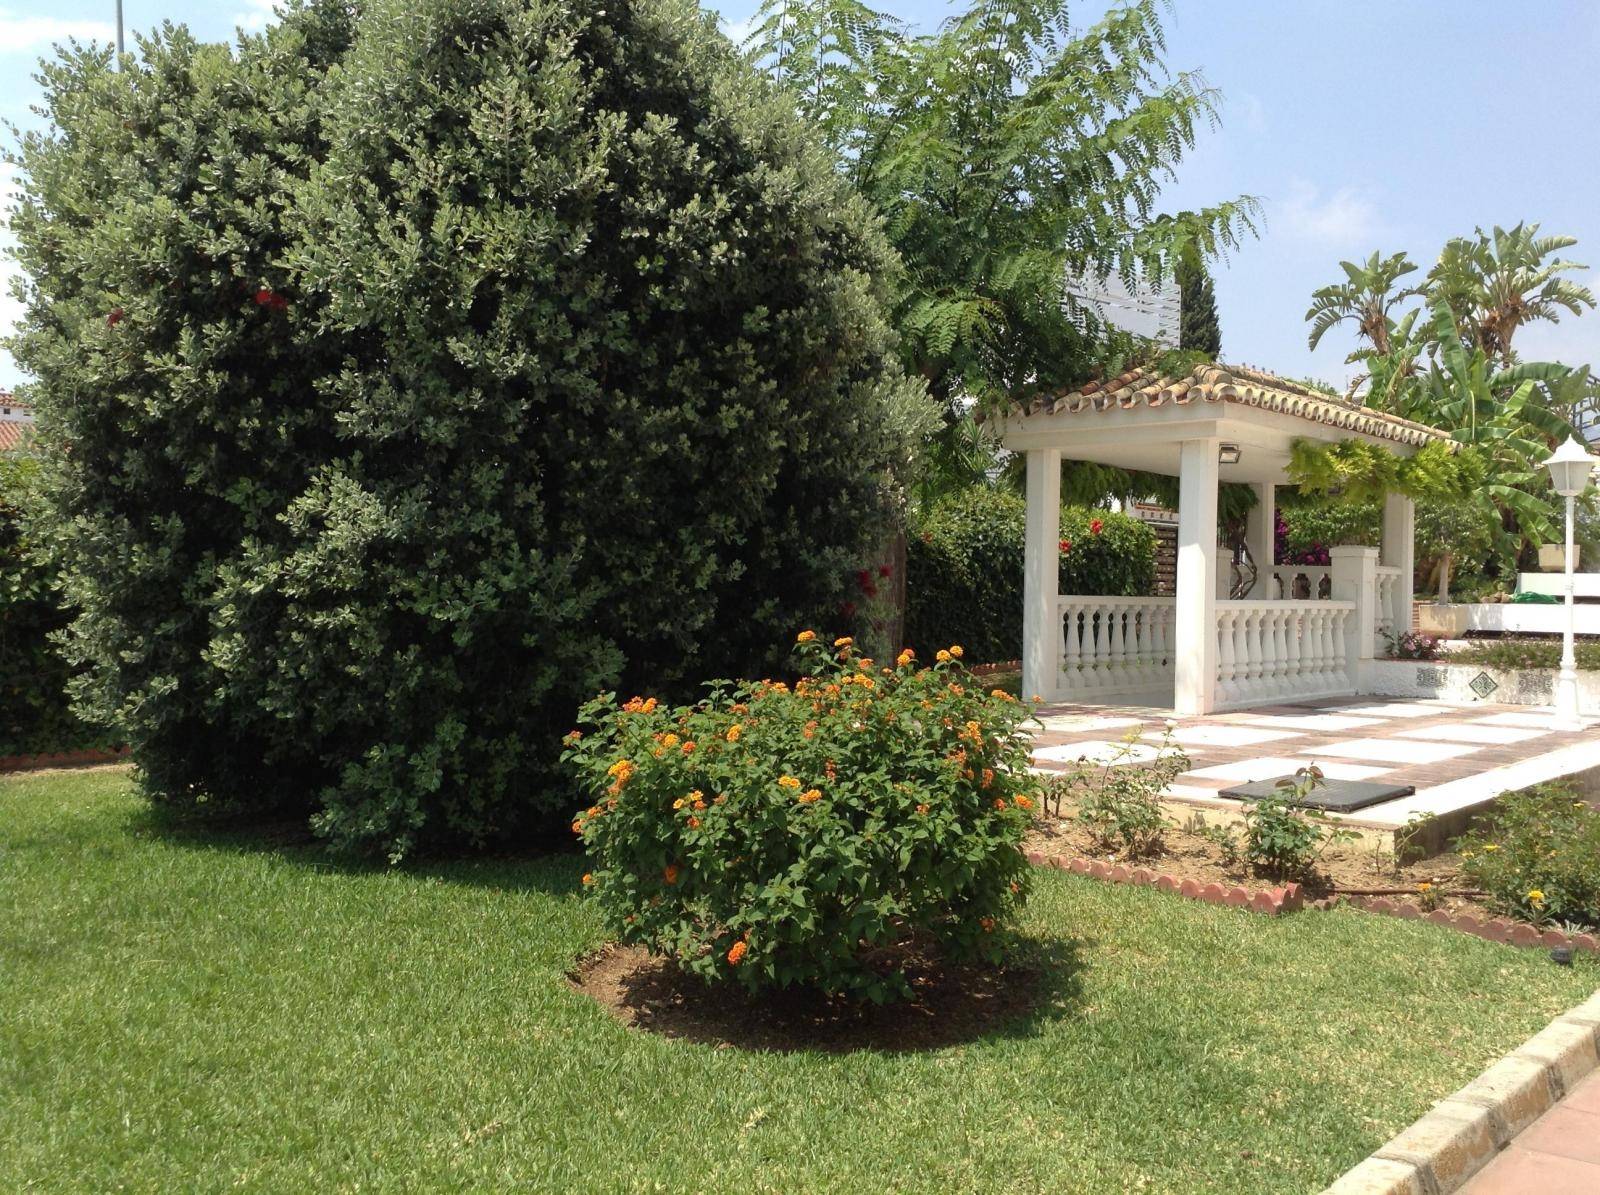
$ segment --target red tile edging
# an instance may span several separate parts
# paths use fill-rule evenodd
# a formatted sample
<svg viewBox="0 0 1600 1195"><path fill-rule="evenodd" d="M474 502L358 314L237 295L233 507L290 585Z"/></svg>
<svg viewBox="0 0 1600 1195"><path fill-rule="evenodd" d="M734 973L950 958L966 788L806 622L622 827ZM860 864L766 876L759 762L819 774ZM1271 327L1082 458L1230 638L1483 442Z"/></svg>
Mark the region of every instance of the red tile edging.
<svg viewBox="0 0 1600 1195"><path fill-rule="evenodd" d="M1277 888L1252 892L1241 887L1226 888L1216 881L1203 885L1191 878L1180 880L1174 876L1156 873L1147 868L1108 863L1080 857L1069 859L1033 851L1026 856L1030 864L1063 870L1109 882L1149 886L1208 903L1272 914L1297 911L1306 906L1300 884L1289 883Z"/></svg>
<svg viewBox="0 0 1600 1195"><path fill-rule="evenodd" d="M39 753L0 757L0 772L25 771L53 768L75 767L119 762L128 758L129 748L125 746L108 750L98 749L69 752Z"/></svg>
<svg viewBox="0 0 1600 1195"><path fill-rule="evenodd" d="M1456 916L1440 909L1425 913L1414 901L1394 901L1379 897L1338 896L1312 902L1312 907L1328 908L1342 900L1363 911L1412 921L1420 920L1469 933L1487 940L1525 947L1568 948L1600 954L1600 935L1585 933L1570 934L1554 928L1542 930L1535 926L1502 918L1480 918L1467 914Z"/></svg>

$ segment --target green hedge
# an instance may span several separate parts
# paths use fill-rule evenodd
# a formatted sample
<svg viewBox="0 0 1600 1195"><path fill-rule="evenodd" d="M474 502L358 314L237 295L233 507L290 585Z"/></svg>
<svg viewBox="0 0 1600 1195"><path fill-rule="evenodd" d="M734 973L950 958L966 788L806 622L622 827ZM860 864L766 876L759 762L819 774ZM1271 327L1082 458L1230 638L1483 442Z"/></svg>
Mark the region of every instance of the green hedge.
<svg viewBox="0 0 1600 1195"><path fill-rule="evenodd" d="M906 641L922 656L955 642L964 646L969 660L980 662L1012 660L1021 656L1022 589L1026 506L1021 496L981 486L946 499L920 520L908 543ZM1061 512L1060 592L1136 596L1150 594L1155 581L1155 533L1138 519L1101 510L1067 507Z"/></svg>
<svg viewBox="0 0 1600 1195"><path fill-rule="evenodd" d="M99 744L99 737L72 714L66 692L68 669L48 637L66 625L67 617L57 602L51 570L31 553L22 529L22 513L38 474L38 463L30 458L0 456L0 756L69 750Z"/></svg>

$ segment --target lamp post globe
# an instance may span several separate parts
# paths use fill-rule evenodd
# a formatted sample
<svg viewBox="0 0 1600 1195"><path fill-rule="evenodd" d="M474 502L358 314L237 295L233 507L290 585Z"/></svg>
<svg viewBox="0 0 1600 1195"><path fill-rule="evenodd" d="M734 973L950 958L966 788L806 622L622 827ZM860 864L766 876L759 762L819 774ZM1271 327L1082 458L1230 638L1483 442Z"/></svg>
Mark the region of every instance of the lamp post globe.
<svg viewBox="0 0 1600 1195"><path fill-rule="evenodd" d="M1574 525L1575 501L1588 484L1594 468L1600 461L1571 435L1543 464L1550 473L1553 489L1565 499L1565 547L1564 570L1565 613L1561 664L1555 686L1553 727L1558 730L1572 731L1582 729L1574 643L1575 618L1574 579Z"/></svg>

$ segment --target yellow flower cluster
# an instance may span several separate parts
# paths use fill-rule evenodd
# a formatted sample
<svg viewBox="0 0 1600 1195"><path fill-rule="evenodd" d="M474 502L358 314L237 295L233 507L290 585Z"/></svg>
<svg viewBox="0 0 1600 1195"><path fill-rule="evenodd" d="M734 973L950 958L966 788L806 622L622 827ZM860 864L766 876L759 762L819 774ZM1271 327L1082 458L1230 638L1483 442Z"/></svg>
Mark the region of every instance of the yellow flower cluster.
<svg viewBox="0 0 1600 1195"><path fill-rule="evenodd" d="M780 777L777 783L782 787L797 789L801 788L801 782L798 778L791 776L785 775Z"/></svg>
<svg viewBox="0 0 1600 1195"><path fill-rule="evenodd" d="M817 801L822 795L819 789L813 788L807 790L799 795L797 799L801 803L809 803Z"/></svg>
<svg viewBox="0 0 1600 1195"><path fill-rule="evenodd" d="M802 630L797 636L797 643L804 643L814 641L817 637L815 631L809 630Z"/></svg>

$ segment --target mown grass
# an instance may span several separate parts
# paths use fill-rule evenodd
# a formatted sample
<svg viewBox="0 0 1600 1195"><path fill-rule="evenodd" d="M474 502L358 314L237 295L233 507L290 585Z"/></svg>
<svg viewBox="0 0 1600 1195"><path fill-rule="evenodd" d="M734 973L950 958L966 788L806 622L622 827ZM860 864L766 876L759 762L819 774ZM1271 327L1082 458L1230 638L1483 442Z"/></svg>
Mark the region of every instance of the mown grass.
<svg viewBox="0 0 1600 1195"><path fill-rule="evenodd" d="M959 1192L1057 1191L1313 1192L1600 982L1600 966L1553 967L1545 958L1430 927L1342 912L1273 919L1052 873L1040 876L1024 931L1077 963L1047 1008L1001 1033L930 1054L754 1054L655 1038L625 1029L564 982L573 961L603 940L578 894L579 858L460 862L395 870L343 865L310 848L268 849L163 831L137 804L125 773L101 772L0 780L0 1191L494 1191Z"/></svg>

